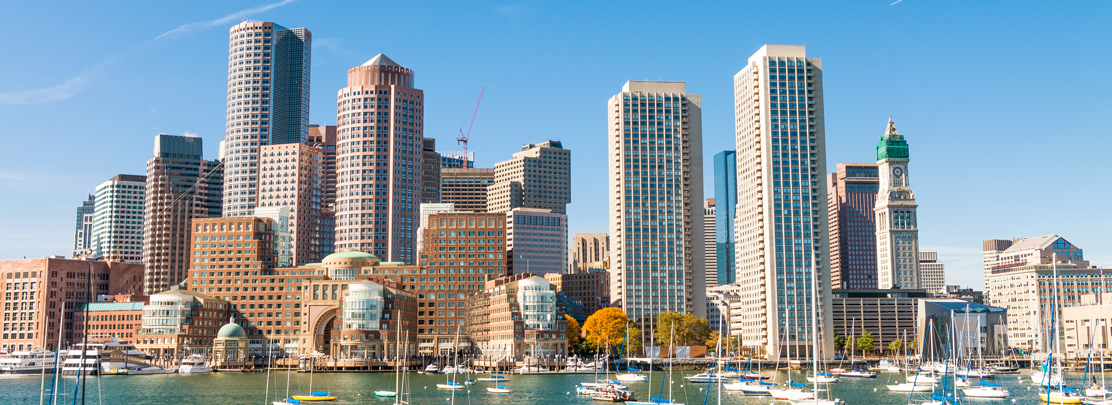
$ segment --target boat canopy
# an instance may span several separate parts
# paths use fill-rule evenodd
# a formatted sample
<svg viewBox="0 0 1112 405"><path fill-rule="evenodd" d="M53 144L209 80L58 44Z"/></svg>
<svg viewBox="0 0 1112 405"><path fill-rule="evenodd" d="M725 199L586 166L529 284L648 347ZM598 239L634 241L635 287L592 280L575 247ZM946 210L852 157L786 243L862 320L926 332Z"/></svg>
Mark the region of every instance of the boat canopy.
<svg viewBox="0 0 1112 405"><path fill-rule="evenodd" d="M772 382L759 381L759 385L774 386L778 385L777 384Z"/></svg>
<svg viewBox="0 0 1112 405"><path fill-rule="evenodd" d="M311 391L311 395L318 396L329 396L330 394L330 392L315 391Z"/></svg>
<svg viewBox="0 0 1112 405"><path fill-rule="evenodd" d="M944 401L948 399L946 397L935 394L932 394L932 399L938 401Z"/></svg>
<svg viewBox="0 0 1112 405"><path fill-rule="evenodd" d="M650 397L650 401L656 403L672 403L671 399L660 398L654 397Z"/></svg>
<svg viewBox="0 0 1112 405"><path fill-rule="evenodd" d="M802 383L790 382L790 386L795 387L805 387L806 385L806 383Z"/></svg>
<svg viewBox="0 0 1112 405"><path fill-rule="evenodd" d="M495 386L499 389L505 389L508 387L505 385L497 385Z"/></svg>
<svg viewBox="0 0 1112 405"><path fill-rule="evenodd" d="M635 371L639 372L643 370L641 370L637 368L635 368L631 366L630 366L626 368L629 370L627 371Z"/></svg>
<svg viewBox="0 0 1112 405"><path fill-rule="evenodd" d="M287 399L284 401L290 404L295 405L302 403L300 402L302 401L290 398L288 399Z"/></svg>
<svg viewBox="0 0 1112 405"><path fill-rule="evenodd" d="M992 382L986 381L981 381L980 385L983 386L990 387L994 387L998 386L997 384Z"/></svg>

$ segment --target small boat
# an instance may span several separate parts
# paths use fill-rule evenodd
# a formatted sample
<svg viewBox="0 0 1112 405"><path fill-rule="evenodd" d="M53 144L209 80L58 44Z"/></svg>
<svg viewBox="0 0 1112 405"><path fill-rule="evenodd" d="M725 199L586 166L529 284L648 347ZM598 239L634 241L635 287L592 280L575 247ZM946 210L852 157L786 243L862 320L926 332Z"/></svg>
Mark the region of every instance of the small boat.
<svg viewBox="0 0 1112 405"><path fill-rule="evenodd" d="M194 354L188 356L182 360L181 366L177 369L179 374L202 374L211 373L212 369L207 363L205 356L200 354Z"/></svg>
<svg viewBox="0 0 1112 405"><path fill-rule="evenodd" d="M741 381L740 382L723 384L723 388L728 391L739 391L747 395L770 395L770 389L768 385L763 385L759 382Z"/></svg>
<svg viewBox="0 0 1112 405"><path fill-rule="evenodd" d="M919 375L917 376L910 376L906 379L908 383L913 383L919 385L933 385L939 383L938 379L932 376L926 375Z"/></svg>
<svg viewBox="0 0 1112 405"><path fill-rule="evenodd" d="M377 397L395 397L397 396L397 392L393 391L374 391L374 395Z"/></svg>
<svg viewBox="0 0 1112 405"><path fill-rule="evenodd" d="M957 372L957 376L965 378L995 379L997 377L991 371L984 369L969 369Z"/></svg>
<svg viewBox="0 0 1112 405"><path fill-rule="evenodd" d="M1089 397L1103 397L1107 396L1109 392L1105 387L1098 385L1093 385L1085 389L1085 395Z"/></svg>
<svg viewBox="0 0 1112 405"><path fill-rule="evenodd" d="M1081 403L1082 397L1075 393L1062 391L1050 391L1049 394L1044 391L1039 393L1039 396L1044 403L1065 404L1077 404Z"/></svg>
<svg viewBox="0 0 1112 405"><path fill-rule="evenodd" d="M971 384L966 380L961 378L957 378L954 382L955 386L959 388L967 388L971 387Z"/></svg>
<svg viewBox="0 0 1112 405"><path fill-rule="evenodd" d="M463 389L464 385L457 382L452 382L451 381L441 384L436 384L436 387L440 389L445 389L456 390Z"/></svg>
<svg viewBox="0 0 1112 405"><path fill-rule="evenodd" d="M769 376L756 372L752 371L748 371L739 376L740 379L747 380L766 380L770 378Z"/></svg>
<svg viewBox="0 0 1112 405"><path fill-rule="evenodd" d="M290 398L300 401L309 402L332 401L336 400L338 398L329 394L331 392L320 391L310 391L310 395L295 395Z"/></svg>
<svg viewBox="0 0 1112 405"><path fill-rule="evenodd" d="M997 386L987 386L983 385L979 387L967 388L963 389L964 394L968 397L983 398L1007 398L1009 394L1008 390Z"/></svg>
<svg viewBox="0 0 1112 405"><path fill-rule="evenodd" d="M839 378L831 374L824 373L819 375L816 377L808 376L807 379L809 382L816 383L835 383L839 382Z"/></svg>
<svg viewBox="0 0 1112 405"><path fill-rule="evenodd" d="M507 382L511 380L503 375L493 375L493 374L488 377L477 378L477 382Z"/></svg>
<svg viewBox="0 0 1112 405"><path fill-rule="evenodd" d="M277 401L272 401L272 405L299 405L302 401L291 398L288 398L283 400Z"/></svg>
<svg viewBox="0 0 1112 405"><path fill-rule="evenodd" d="M427 367L422 371L426 374L435 374L439 373L439 367L434 363L427 365Z"/></svg>
<svg viewBox="0 0 1112 405"><path fill-rule="evenodd" d="M769 392L773 399L780 400L814 400L815 396L814 392L813 392L798 388L793 388L789 389L770 389Z"/></svg>
<svg viewBox="0 0 1112 405"><path fill-rule="evenodd" d="M838 375L839 377L862 378L875 378L877 373L862 369L855 366L849 371L844 371Z"/></svg>
<svg viewBox="0 0 1112 405"><path fill-rule="evenodd" d="M684 378L691 382L696 383L719 382L724 382L729 379L724 374L718 373L709 372L706 372L684 377Z"/></svg>
<svg viewBox="0 0 1112 405"><path fill-rule="evenodd" d="M622 374L616 374L616 380L624 382L643 382L648 381L648 377L646 375L638 373L624 373Z"/></svg>
<svg viewBox="0 0 1112 405"><path fill-rule="evenodd" d="M488 387L485 389L489 392L496 393L510 393L513 391L509 389L508 389L506 385L497 385L494 387Z"/></svg>
<svg viewBox="0 0 1112 405"><path fill-rule="evenodd" d="M890 391L897 392L930 392L934 389L933 385L927 385L907 383L903 383L901 384L891 385L887 385L887 387Z"/></svg>

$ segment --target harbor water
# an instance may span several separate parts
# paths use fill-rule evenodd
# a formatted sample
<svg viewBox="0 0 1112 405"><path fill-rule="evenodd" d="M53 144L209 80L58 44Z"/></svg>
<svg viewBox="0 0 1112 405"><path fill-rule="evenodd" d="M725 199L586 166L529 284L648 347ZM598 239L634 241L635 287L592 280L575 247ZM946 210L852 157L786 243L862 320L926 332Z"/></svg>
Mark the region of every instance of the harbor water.
<svg viewBox="0 0 1112 405"><path fill-rule="evenodd" d="M288 374L284 371L272 371L267 395L267 373L219 373L199 375L166 375L90 377L86 382L85 403L138 405L171 404L239 404L270 405L270 401L286 398ZM506 375L512 380L504 384L514 392L507 394L495 394L485 391L495 383L477 383L464 390L439 390L434 384L446 382L445 375L425 375L410 373L411 405L437 404L496 405L538 404L602 404L588 397L575 395L575 385L596 379L592 374ZM313 377L313 391L329 391L340 399L325 404L354 404L393 405L394 398L374 398L375 390L394 390L395 378L394 373L315 373ZM909 394L889 392L885 385L905 381L903 374L878 373L877 379L842 378L840 382L828 385L831 398L838 398L851 405L909 404ZM1037 388L1025 374L999 375L996 382L1012 393L1008 399L985 399L963 398L961 403L1040 405ZM718 383L690 383L682 378L695 372L672 372L672 395L675 402L689 405L718 404ZM39 404L40 380L38 376L0 376L0 404ZM661 391L663 372L654 372L652 382L628 383L640 400L669 395L667 386ZM751 405L789 402L772 400L770 396L751 396L723 391L721 404ZM289 391L290 395L309 394L310 374L290 373ZM66 375L58 404L74 404L74 377ZM1073 387L1078 387L1083 375L1066 375ZM917 393L911 402L917 404L925 401L924 394ZM781 370L774 381L784 383L787 373ZM805 381L805 375L794 371L791 376L797 381ZM463 382L467 375L458 375L457 381ZM77 404L82 402L78 391Z"/></svg>

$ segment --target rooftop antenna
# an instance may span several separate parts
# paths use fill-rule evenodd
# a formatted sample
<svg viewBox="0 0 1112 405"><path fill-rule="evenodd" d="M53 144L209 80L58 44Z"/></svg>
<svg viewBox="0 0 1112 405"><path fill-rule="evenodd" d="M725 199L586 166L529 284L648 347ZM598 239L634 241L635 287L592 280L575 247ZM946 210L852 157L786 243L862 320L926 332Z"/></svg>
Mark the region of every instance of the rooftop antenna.
<svg viewBox="0 0 1112 405"><path fill-rule="evenodd" d="M463 156L465 160L467 156L467 149L469 137L479 105L480 105L483 92L485 91L485 86L482 86L478 100L476 103L472 118L466 135L460 128L461 137L457 137L457 144L463 144Z"/></svg>

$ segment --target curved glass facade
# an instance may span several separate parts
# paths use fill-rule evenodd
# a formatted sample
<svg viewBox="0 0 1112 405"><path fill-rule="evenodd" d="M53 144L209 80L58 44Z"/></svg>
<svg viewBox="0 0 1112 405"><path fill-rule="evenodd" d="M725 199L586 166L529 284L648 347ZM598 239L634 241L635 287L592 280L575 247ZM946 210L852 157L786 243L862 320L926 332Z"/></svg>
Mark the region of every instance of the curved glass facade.
<svg viewBox="0 0 1112 405"><path fill-rule="evenodd" d="M521 307L522 316L527 330L554 330L556 326L556 305L555 292L551 289L548 281L544 279L525 279L518 283L519 289L517 297Z"/></svg>
<svg viewBox="0 0 1112 405"><path fill-rule="evenodd" d="M347 269L343 268L329 268L328 271L329 278L332 280L338 280L342 281L349 280L355 280L358 270L354 268Z"/></svg>
<svg viewBox="0 0 1112 405"><path fill-rule="evenodd" d="M348 295L344 298L342 308L343 313L342 324L342 330L379 330L384 301L382 285L371 283L356 283L350 285Z"/></svg>

